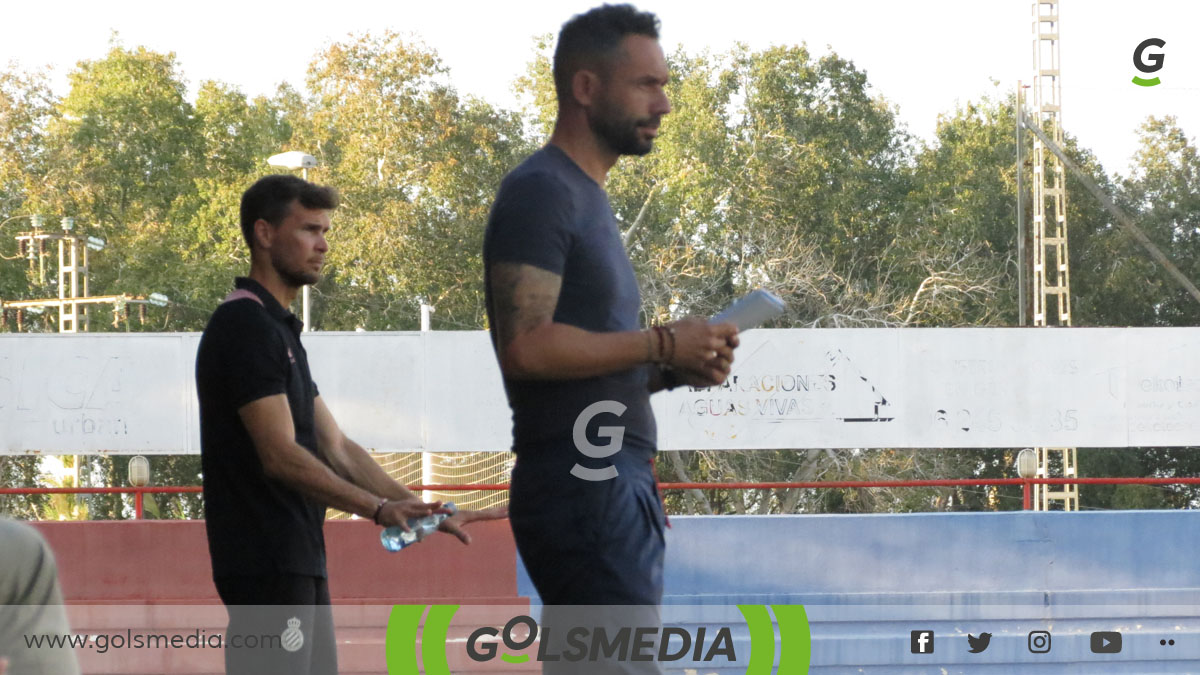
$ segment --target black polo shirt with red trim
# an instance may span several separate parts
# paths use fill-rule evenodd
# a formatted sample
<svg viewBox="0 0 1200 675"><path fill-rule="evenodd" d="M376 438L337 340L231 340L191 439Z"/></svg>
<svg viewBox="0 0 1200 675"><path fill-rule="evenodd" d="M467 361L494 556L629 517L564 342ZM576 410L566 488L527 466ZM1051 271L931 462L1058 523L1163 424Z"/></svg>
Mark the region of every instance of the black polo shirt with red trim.
<svg viewBox="0 0 1200 675"><path fill-rule="evenodd" d="M326 564L323 528L326 506L267 476L238 410L254 400L285 393L294 424L296 442L318 457L314 418L314 400L319 393L310 373L306 353L299 339L303 324L255 280L238 277L235 291L214 311L201 338L196 359L196 380L199 403L203 488L207 531L214 578L285 573L326 577Z"/></svg>

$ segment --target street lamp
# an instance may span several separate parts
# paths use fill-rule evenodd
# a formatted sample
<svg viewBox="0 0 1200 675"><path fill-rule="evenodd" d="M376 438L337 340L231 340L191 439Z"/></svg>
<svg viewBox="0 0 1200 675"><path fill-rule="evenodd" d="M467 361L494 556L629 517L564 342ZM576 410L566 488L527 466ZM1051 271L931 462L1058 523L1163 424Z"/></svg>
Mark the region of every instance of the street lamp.
<svg viewBox="0 0 1200 675"><path fill-rule="evenodd" d="M307 173L308 169L318 166L315 156L299 151L290 151L270 156L267 161L268 165L293 170L301 169L303 180L308 181ZM310 331L310 295L309 284L302 287L302 311L301 316L304 332Z"/></svg>
<svg viewBox="0 0 1200 675"><path fill-rule="evenodd" d="M148 459L144 456L138 455L131 458L128 463L128 477L130 485L136 487L143 487L149 484L150 480L150 467Z"/></svg>
<svg viewBox="0 0 1200 675"><path fill-rule="evenodd" d="M1032 448L1025 448L1020 451L1016 459L1016 467L1018 476L1024 480L1023 486L1024 510L1031 510L1030 489L1030 485L1029 480L1035 477L1037 473L1037 454Z"/></svg>
<svg viewBox="0 0 1200 675"><path fill-rule="evenodd" d="M315 157L306 153L299 151L290 151L270 156L267 161L269 165L284 168L291 170L314 168L318 165ZM307 180L306 173L305 180Z"/></svg>
<svg viewBox="0 0 1200 675"><path fill-rule="evenodd" d="M128 480L130 485L136 488L142 488L150 484L150 467L149 460L140 454L131 458L128 463ZM135 495L135 517L139 520L143 519L144 501L144 494L143 490L136 490Z"/></svg>

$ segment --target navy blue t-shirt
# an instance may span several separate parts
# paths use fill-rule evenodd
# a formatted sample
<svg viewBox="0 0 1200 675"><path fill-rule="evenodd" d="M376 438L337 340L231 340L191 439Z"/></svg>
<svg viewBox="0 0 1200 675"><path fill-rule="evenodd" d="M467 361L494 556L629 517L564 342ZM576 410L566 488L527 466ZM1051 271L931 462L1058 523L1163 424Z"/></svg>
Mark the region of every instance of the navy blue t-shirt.
<svg viewBox="0 0 1200 675"><path fill-rule="evenodd" d="M524 161L504 178L489 218L484 243L487 308L494 346L497 340L490 275L491 265L498 263L529 264L562 276L562 288L552 320L596 333L639 330L640 291L605 191L561 150L549 144ZM572 429L585 408L600 401L615 401L627 407L619 417L607 412L597 415L587 426L587 436L593 444L607 445L608 439L597 434L598 426L624 427L623 449L652 453L656 447L656 429L647 389L649 366L597 377L558 381L504 380L513 416L514 451L558 443L572 444Z"/></svg>

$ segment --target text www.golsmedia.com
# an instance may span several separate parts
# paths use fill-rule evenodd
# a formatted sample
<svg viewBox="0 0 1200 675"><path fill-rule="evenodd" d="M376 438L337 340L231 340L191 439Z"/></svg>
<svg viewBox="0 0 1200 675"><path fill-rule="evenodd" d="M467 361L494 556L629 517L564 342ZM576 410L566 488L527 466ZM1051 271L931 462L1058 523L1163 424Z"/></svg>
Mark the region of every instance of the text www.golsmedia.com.
<svg viewBox="0 0 1200 675"><path fill-rule="evenodd" d="M128 630L123 633L93 634L44 634L23 636L28 649L90 649L102 654L112 649L218 649L227 648L273 649L282 647L281 635L231 635L227 642L223 633L210 633L201 629L187 634L158 634L136 633Z"/></svg>

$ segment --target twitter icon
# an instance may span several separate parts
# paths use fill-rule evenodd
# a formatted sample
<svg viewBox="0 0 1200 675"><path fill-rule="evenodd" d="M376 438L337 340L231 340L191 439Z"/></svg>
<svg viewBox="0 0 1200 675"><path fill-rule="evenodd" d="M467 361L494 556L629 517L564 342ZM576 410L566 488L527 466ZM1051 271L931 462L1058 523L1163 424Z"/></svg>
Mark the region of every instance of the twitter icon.
<svg viewBox="0 0 1200 675"><path fill-rule="evenodd" d="M972 653L980 653L986 650L989 646L992 635L986 632L982 632L978 638L968 633L967 639L970 647L969 652Z"/></svg>

